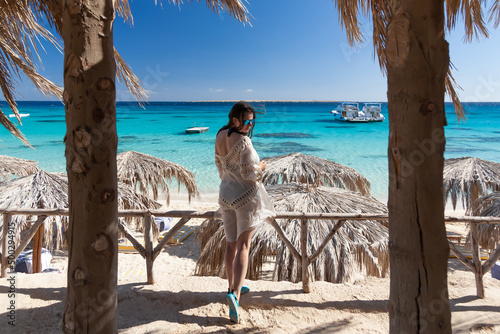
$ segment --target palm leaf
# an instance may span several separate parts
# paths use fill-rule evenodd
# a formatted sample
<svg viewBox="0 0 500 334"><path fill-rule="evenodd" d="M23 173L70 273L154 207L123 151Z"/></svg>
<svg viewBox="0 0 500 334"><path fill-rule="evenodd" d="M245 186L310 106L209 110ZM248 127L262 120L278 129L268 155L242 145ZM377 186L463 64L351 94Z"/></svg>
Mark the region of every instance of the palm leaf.
<svg viewBox="0 0 500 334"><path fill-rule="evenodd" d="M365 195L369 195L370 182L362 175L353 168L325 159L313 156L296 153L261 159L267 162L267 167L262 176L262 183L266 185L272 185L282 183L301 183L337 187L354 191L358 191Z"/></svg>
<svg viewBox="0 0 500 334"><path fill-rule="evenodd" d="M134 187L137 186L141 192L147 195L151 193L155 201L158 197L160 191L166 191L166 200L168 206L170 199L170 192L168 186L169 181L176 179L180 188L181 183L187 188L189 200L194 196L199 196L199 192L196 185L194 174L185 168L178 164L146 154L133 151L129 151L118 154L117 159L117 175L118 179Z"/></svg>
<svg viewBox="0 0 500 334"><path fill-rule="evenodd" d="M8 181L11 177L11 175L16 175L21 177L36 173L39 169L38 168L38 163L35 161L18 158L7 156L0 155L0 181Z"/></svg>

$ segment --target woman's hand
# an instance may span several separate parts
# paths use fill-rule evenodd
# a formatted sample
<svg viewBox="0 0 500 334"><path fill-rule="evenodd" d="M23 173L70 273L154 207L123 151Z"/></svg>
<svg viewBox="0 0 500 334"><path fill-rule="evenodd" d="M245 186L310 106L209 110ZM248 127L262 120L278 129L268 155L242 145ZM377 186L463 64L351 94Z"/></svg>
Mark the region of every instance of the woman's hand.
<svg viewBox="0 0 500 334"><path fill-rule="evenodd" d="M263 171L266 169L267 165L268 164L264 161L260 161L259 164L259 166L262 170Z"/></svg>

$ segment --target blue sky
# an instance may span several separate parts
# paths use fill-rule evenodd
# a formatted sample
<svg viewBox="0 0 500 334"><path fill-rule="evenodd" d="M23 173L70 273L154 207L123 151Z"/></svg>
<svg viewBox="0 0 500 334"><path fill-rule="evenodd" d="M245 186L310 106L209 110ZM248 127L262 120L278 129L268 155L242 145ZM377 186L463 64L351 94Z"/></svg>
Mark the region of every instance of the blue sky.
<svg viewBox="0 0 500 334"><path fill-rule="evenodd" d="M252 26L240 24L227 13L222 13L218 16L206 7L203 1L174 6L163 0L163 6L155 6L154 1L131 1L134 25L123 23L123 18L116 17L114 31L114 45L143 83L148 92L150 101L247 100L337 100L386 101L386 80L374 58L370 22L366 19L362 30L367 34L367 43L357 49L351 49L339 24L334 2L330 0L289 0L285 2L276 0L250 0L248 8L252 16ZM490 25L490 38L465 44L463 40L463 31L458 29L447 36L450 46L450 57L457 68L454 75L462 89L459 94L462 101L500 101L500 68L497 63L500 46L500 32ZM44 43L46 53L42 53L43 67L41 73L56 83L62 86L62 55L54 50L48 43ZM48 100L24 78L17 90L17 100ZM118 84L117 101L134 100L124 86Z"/></svg>

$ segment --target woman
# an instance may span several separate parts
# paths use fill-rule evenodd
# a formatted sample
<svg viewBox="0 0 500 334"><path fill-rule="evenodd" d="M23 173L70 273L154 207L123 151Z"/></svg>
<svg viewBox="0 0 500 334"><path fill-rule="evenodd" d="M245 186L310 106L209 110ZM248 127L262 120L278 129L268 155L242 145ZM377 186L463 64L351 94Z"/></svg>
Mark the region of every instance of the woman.
<svg viewBox="0 0 500 334"><path fill-rule="evenodd" d="M233 106L229 114L229 122L218 131L215 143L215 161L221 180L219 195L219 201L226 238L225 265L229 286L228 293L226 297L230 310L230 319L236 323L240 322L238 312L240 295L250 290L242 285L247 273L250 242L256 227L264 221L270 222L275 214L273 206L260 180L263 172L266 168L266 163L261 161L250 140L255 122L255 109L243 100Z"/></svg>

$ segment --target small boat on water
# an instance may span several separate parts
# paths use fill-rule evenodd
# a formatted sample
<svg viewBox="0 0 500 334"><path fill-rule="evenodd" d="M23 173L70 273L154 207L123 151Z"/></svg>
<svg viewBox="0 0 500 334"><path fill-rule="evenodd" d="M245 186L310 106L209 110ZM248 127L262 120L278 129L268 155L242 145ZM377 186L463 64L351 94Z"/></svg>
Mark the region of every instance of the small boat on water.
<svg viewBox="0 0 500 334"><path fill-rule="evenodd" d="M200 133L205 132L209 130L209 127L190 127L192 128L185 129L185 131L187 134Z"/></svg>
<svg viewBox="0 0 500 334"><path fill-rule="evenodd" d="M344 102L338 105L336 109L331 111L331 114L333 114L335 120L346 122L356 122L360 123L375 122L380 122L385 120L385 117L381 113L381 103L365 103L363 108L360 112L359 107L359 103L355 102Z"/></svg>
<svg viewBox="0 0 500 334"><path fill-rule="evenodd" d="M28 113L20 113L19 116L22 117L27 117L31 115ZM10 116L8 117L12 118L16 117L16 115L12 113L8 115Z"/></svg>

